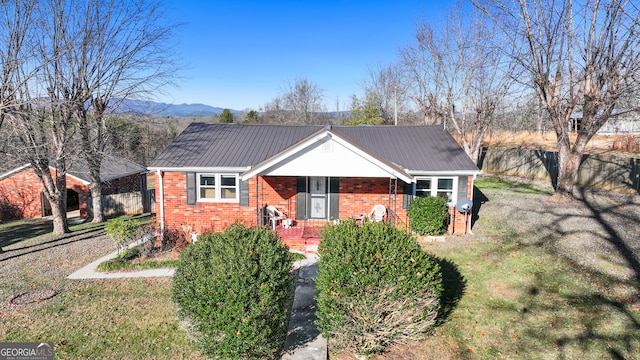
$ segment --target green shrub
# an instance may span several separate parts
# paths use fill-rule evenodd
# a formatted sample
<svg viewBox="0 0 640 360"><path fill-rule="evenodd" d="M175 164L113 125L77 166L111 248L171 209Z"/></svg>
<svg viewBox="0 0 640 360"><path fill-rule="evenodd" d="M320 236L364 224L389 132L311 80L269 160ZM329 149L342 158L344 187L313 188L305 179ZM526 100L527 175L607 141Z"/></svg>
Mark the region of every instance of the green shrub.
<svg viewBox="0 0 640 360"><path fill-rule="evenodd" d="M201 349L207 356L215 358L277 358L286 338L293 297L294 285L290 252L279 242L276 234L263 227L248 228L239 224L234 224L222 233L212 233L201 235L196 243L187 246L180 256L180 260L173 281L173 298L177 305L180 316L192 323Z"/></svg>
<svg viewBox="0 0 640 360"><path fill-rule="evenodd" d="M392 344L424 337L434 326L439 308L439 301L442 290L442 276L437 260L421 250L414 237L384 222L366 222L361 226L352 221L345 221L333 226L327 226L322 233L322 240L319 246L319 272L316 280L317 300L317 325L324 336L330 339L337 349L344 349L364 354L380 352Z"/></svg>
<svg viewBox="0 0 640 360"><path fill-rule="evenodd" d="M446 222L448 215L446 203L447 202L446 198L438 196L439 197L416 197L409 206L408 211L408 215L410 222L410 226L411 230L420 235L443 235L446 231Z"/></svg>
<svg viewBox="0 0 640 360"><path fill-rule="evenodd" d="M115 243L120 254L123 249L136 238L139 229L141 228L142 224L138 219L130 218L128 219L119 217L111 220L105 224L105 231Z"/></svg>
<svg viewBox="0 0 640 360"><path fill-rule="evenodd" d="M18 219L22 217L22 213L20 209L14 204L3 198L0 198L0 221L4 221L9 220Z"/></svg>

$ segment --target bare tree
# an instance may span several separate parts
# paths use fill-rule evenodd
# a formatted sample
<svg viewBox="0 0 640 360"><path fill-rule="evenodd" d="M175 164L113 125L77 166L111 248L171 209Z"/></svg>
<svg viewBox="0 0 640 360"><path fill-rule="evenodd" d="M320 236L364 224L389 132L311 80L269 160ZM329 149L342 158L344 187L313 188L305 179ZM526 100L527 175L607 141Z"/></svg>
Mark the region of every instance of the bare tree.
<svg viewBox="0 0 640 360"><path fill-rule="evenodd" d="M17 0L0 2L3 26L0 35L4 41L0 48L2 83L0 87L0 126L8 121L20 142L13 152L30 162L42 183L43 193L51 204L55 234L69 231L66 216L66 174L73 152L71 147L75 132L79 130L82 151L74 151L84 157L89 166L94 214L94 221L102 221L100 167L109 139L107 115L115 100L128 97L149 95L167 83L174 76L176 68L171 58L167 55L170 50L167 40L174 26L164 21L159 1L141 0L130 2L90 0L58 0L24 1Z"/></svg>
<svg viewBox="0 0 640 360"><path fill-rule="evenodd" d="M323 104L324 98L323 91L314 83L305 78L295 80L293 84L289 83L288 90L284 95L285 105L293 114L298 120L304 124L316 124L324 122L323 112L324 112Z"/></svg>
<svg viewBox="0 0 640 360"><path fill-rule="evenodd" d="M264 116L267 122L272 123L322 124L325 121L323 103L324 99L323 91L314 83L305 78L296 80L293 84L289 82L282 95L273 99L269 104L265 105Z"/></svg>
<svg viewBox="0 0 640 360"><path fill-rule="evenodd" d="M394 124L398 121L398 117L405 118L408 110L406 90L401 78L401 73L398 65L388 65L369 70L370 80L364 83L365 95L363 102L367 102L377 107L379 116L383 119L382 123L387 125Z"/></svg>
<svg viewBox="0 0 640 360"><path fill-rule="evenodd" d="M433 26L426 24L419 26L416 37L419 46L402 51L402 55L407 73L412 75L413 89L417 89L416 100L425 117L425 123L435 123L445 120L458 137L466 153L477 163L483 139L501 104L505 99L511 87L513 67L508 62L501 49L493 43L494 31L489 21L480 12L464 13L463 6L459 4L450 12L445 24L436 31Z"/></svg>
<svg viewBox="0 0 640 360"><path fill-rule="evenodd" d="M5 41L1 52L3 81L1 93L2 98L1 119L9 123L17 139L16 147L12 152L30 163L41 183L44 195L51 205L54 235L69 232L66 215L66 193L67 145L73 131L69 102L76 94L65 92L60 86L50 85L63 78L66 69L61 63L61 55L65 50L60 31L53 31L43 34L42 30L55 29L59 19L42 16L52 4L44 2L25 2L17 0L13 2L7 1L1 3L2 9L2 37Z"/></svg>
<svg viewBox="0 0 640 360"><path fill-rule="evenodd" d="M518 64L528 75L526 79L533 88L548 113L557 136L558 158L558 176L554 199L561 200L571 198L577 181L579 167L587 144L608 119L622 95L637 92L640 63L640 9L635 1L619 0L602 1L598 0L564 0L552 2L541 0L520 0L516 1L476 1L476 6L491 15L497 25L501 27L507 40L505 46L515 50L514 58ZM569 120L578 110L582 113L581 123L575 138L570 137Z"/></svg>
<svg viewBox="0 0 640 360"><path fill-rule="evenodd" d="M287 110L284 105L284 100L280 97L276 97L264 106L263 114L263 118L266 123L285 124L291 120Z"/></svg>
<svg viewBox="0 0 640 360"><path fill-rule="evenodd" d="M69 70L52 85L59 87L66 93L74 94L74 99L68 100L79 129L82 149L81 154L89 168L90 187L92 202L93 222L103 222L102 201L102 183L100 171L110 137L108 117L111 110L117 107L119 101L127 98L148 96L170 82L175 76L177 66L170 54L170 35L175 26L166 21L159 2L152 0L122 1L82 0L77 1L59 0L49 0L55 6L51 8L51 16L58 19L57 28L51 30L59 32L66 50L61 58L62 66Z"/></svg>
<svg viewBox="0 0 640 360"><path fill-rule="evenodd" d="M444 82L435 62L431 61L430 56L430 52L420 40L416 45L404 47L400 52L403 80L408 91L408 95L415 101L426 125L442 124L446 112L444 103L440 94L444 92L443 85Z"/></svg>

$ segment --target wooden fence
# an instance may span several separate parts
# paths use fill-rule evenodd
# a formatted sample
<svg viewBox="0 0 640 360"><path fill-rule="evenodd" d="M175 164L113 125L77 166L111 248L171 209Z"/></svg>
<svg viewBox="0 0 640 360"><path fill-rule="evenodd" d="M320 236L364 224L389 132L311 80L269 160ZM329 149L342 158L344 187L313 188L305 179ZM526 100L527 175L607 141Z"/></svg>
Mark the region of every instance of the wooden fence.
<svg viewBox="0 0 640 360"><path fill-rule="evenodd" d="M509 148L492 147L484 149L479 164L484 173L513 175L522 177L549 180L555 185L557 180L558 172L557 152L522 148ZM578 185L586 187L630 193L640 193L640 158L628 158L610 155L597 155L587 154L583 156L579 171Z"/></svg>
<svg viewBox="0 0 640 360"><path fill-rule="evenodd" d="M155 213L155 189L150 189L137 192L103 195L102 202L103 212L105 216L124 215L135 215L145 213ZM87 200L89 211L92 211L91 207L92 203L90 196Z"/></svg>

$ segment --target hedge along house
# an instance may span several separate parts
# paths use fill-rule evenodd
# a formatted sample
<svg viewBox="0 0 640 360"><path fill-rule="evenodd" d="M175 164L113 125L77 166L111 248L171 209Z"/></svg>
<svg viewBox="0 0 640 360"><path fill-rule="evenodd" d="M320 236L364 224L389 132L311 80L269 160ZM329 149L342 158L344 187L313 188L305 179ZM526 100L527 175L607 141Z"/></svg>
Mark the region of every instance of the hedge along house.
<svg viewBox="0 0 640 360"><path fill-rule="evenodd" d="M269 224L265 210L267 206L275 206L293 221L290 229L277 226L280 233L291 249L309 250L308 230L331 221L367 215L377 203L387 208L387 221L406 227L408 223L407 207L414 196L446 196L453 205L461 198L472 198L473 181L480 171L451 136L439 126L305 126L214 124L192 123L153 161L149 169L156 173L157 222L161 230L190 229L197 233L222 230L237 221L253 226ZM466 232L463 216L451 216L454 220L449 226L449 232ZM450 207L451 214L455 215L455 207Z"/></svg>
<svg viewBox="0 0 640 360"><path fill-rule="evenodd" d="M14 169L0 176L0 206L12 209L16 216L27 218L35 218L51 215L51 206L43 193L41 183L31 165L27 164ZM107 195L134 192L138 192L146 188L146 168L127 159L111 156L104 156L101 167L101 175L103 190L103 196ZM80 216L86 219L91 213L91 206L89 184L89 172L88 167L84 161L79 159L69 161L66 177L67 197L67 211L79 210ZM55 171L55 167L50 167L51 172Z"/></svg>

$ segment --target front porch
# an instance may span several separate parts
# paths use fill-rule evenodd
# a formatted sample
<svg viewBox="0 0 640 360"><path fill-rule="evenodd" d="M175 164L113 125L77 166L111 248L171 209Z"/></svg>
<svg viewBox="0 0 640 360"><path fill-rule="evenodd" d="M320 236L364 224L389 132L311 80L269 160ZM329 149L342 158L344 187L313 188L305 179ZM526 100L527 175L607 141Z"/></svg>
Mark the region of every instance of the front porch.
<svg viewBox="0 0 640 360"><path fill-rule="evenodd" d="M276 226L275 230L278 235L289 248L290 250L302 252L306 254L316 254L321 239L319 233L324 224L319 222L309 223L302 222L301 224L287 228L286 228L281 225Z"/></svg>

